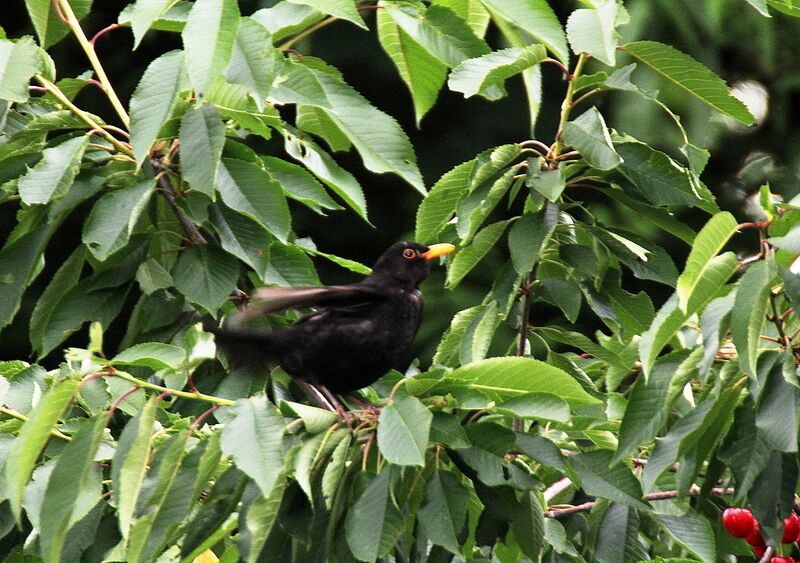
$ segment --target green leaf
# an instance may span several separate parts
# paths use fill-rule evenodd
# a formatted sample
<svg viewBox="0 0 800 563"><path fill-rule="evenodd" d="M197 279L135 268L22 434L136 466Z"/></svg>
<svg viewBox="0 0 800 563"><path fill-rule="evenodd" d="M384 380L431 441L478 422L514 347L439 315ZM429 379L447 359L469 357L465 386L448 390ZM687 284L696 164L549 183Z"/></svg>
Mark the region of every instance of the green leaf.
<svg viewBox="0 0 800 563"><path fill-rule="evenodd" d="M544 509L537 493L533 491L524 491L519 511L513 515L512 526L515 538L523 553L532 561L539 561L544 544Z"/></svg>
<svg viewBox="0 0 800 563"><path fill-rule="evenodd" d="M683 273L679 277L677 283L677 293L680 307L685 311L689 301L699 281L712 261L722 249L732 235L736 232L738 224L733 215L728 212L720 212L713 216L700 231L695 239Z"/></svg>
<svg viewBox="0 0 800 563"><path fill-rule="evenodd" d="M454 213L459 200L469 190L471 177L478 159L473 159L457 166L445 174L436 182L418 208L416 218L415 240L424 243L429 243L435 241Z"/></svg>
<svg viewBox="0 0 800 563"><path fill-rule="evenodd" d="M602 497L636 509L647 509L647 505L642 501L643 497L641 486L639 482L628 467L624 465L618 465L613 468L608 468L611 460L611 452L603 450L597 450L578 454L570 458L574 470L581 482L581 486L587 495Z"/></svg>
<svg viewBox="0 0 800 563"><path fill-rule="evenodd" d="M451 9L437 5L432 5L423 13L411 4L392 4L386 3L384 8L393 21L411 38L442 63L452 68L467 59L481 56L490 52L488 45L481 39L476 36L463 19L459 18Z"/></svg>
<svg viewBox="0 0 800 563"><path fill-rule="evenodd" d="M788 15L795 17L800 17L800 5L798 5L797 0L766 0L767 4L777 10Z"/></svg>
<svg viewBox="0 0 800 563"><path fill-rule="evenodd" d="M291 218L288 206L280 184L273 180L267 172L255 164L235 159L226 158L221 161L216 180L217 188L224 203L229 207L249 217L265 227L282 242L287 241L291 225Z"/></svg>
<svg viewBox="0 0 800 563"><path fill-rule="evenodd" d="M322 215L323 209L336 210L343 209L325 191L321 184L304 168L275 157L261 157L266 170L274 180L278 181L288 197L302 203Z"/></svg>
<svg viewBox="0 0 800 563"><path fill-rule="evenodd" d="M619 429L619 442L617 450L611 461L612 466L616 464L638 450L640 446L653 440L666 422L667 415L670 404L665 399L668 394L673 377L688 354L683 350L659 359L653 367L648 378L638 378L631 391Z"/></svg>
<svg viewBox="0 0 800 563"><path fill-rule="evenodd" d="M278 2L273 7L260 9L253 13L251 17L265 27L271 35L272 43L276 44L284 39L307 29L324 18L324 14L307 6L294 4L287 2Z"/></svg>
<svg viewBox="0 0 800 563"><path fill-rule="evenodd" d="M509 232L509 248L513 264L516 271L521 274L526 274L531 271L534 265L538 261L540 252L546 245L556 226L559 215L558 205L548 204L541 211L534 213L527 213L514 222Z"/></svg>
<svg viewBox="0 0 800 563"><path fill-rule="evenodd" d="M91 421L87 421L81 429L74 435L73 439L61 452L56 461L52 476L49 480L42 504L40 519L41 530L40 540L45 561L61 561L67 533L75 523L76 516L80 516L80 507L77 503L79 497L87 492L93 497L92 491L88 491L91 473L96 472L98 467L94 460L104 434L107 418L102 414ZM99 500L99 489L95 503Z"/></svg>
<svg viewBox="0 0 800 563"><path fill-rule="evenodd" d="M283 433L284 422L263 393L244 399L239 399L231 409L231 418L227 419L223 431L221 445L225 455L232 456L237 467L255 481L264 496L269 496L283 469L284 452L281 444Z"/></svg>
<svg viewBox="0 0 800 563"><path fill-rule="evenodd" d="M470 494L469 490L461 484L455 475L447 471L440 470L434 472L426 484L424 504L420 508L417 514L421 528L426 537L433 543L444 547L457 556L461 553L459 538L465 521Z"/></svg>
<svg viewBox="0 0 800 563"><path fill-rule="evenodd" d="M586 404L598 404L598 400L586 393L578 382L562 370L535 359L522 357L497 357L473 363L450 372L447 377L462 380L471 388L487 393L495 393L503 397L512 397L536 392L554 394L567 401L572 408Z"/></svg>
<svg viewBox="0 0 800 563"><path fill-rule="evenodd" d="M286 487L284 480L279 480L268 497L259 494L239 512L239 546L244 560L248 563L256 563L271 533L278 521L279 510ZM242 549L244 540L247 541L247 549Z"/></svg>
<svg viewBox="0 0 800 563"><path fill-rule="evenodd" d="M37 301L30 319L30 340L34 349L41 353L43 347L44 335L50 318L57 304L78 282L83 268L86 253L85 246L79 245L62 264L54 275L46 288Z"/></svg>
<svg viewBox="0 0 800 563"><path fill-rule="evenodd" d="M766 320L766 315L771 287L777 282L777 269L774 262L761 260L753 264L746 270L739 283L731 314L731 332L739 357L739 363L743 372L755 379L758 351L761 345L761 337Z"/></svg>
<svg viewBox="0 0 800 563"><path fill-rule="evenodd" d="M643 549L640 545L638 536L639 530L639 518L636 510L619 503L611 503L598 526L597 540L595 546L595 555L599 563L630 563L641 560L646 557Z"/></svg>
<svg viewBox="0 0 800 563"><path fill-rule="evenodd" d="M359 561L373 561L387 554L404 530L404 518L394 499L394 495L390 493L390 471L384 470L372 479L358 499L351 506L347 513L345 524L346 539L352 553Z"/></svg>
<svg viewBox="0 0 800 563"><path fill-rule="evenodd" d="M710 213L718 213L719 209L709 189L693 177L691 173L664 153L655 150L643 143L627 140L623 142L615 143L614 147L623 160L618 169L633 185L637 192L645 199L655 205L662 206L681 205L698 207Z"/></svg>
<svg viewBox="0 0 800 563"><path fill-rule="evenodd" d="M432 416L431 411L413 396L397 396L382 409L379 420L377 437L380 450L384 457L391 463L399 465L425 465L425 452L427 447Z"/></svg>
<svg viewBox="0 0 800 563"><path fill-rule="evenodd" d="M353 0L287 0L295 4L305 5L319 11L350 22L364 29L368 29L357 9Z"/></svg>
<svg viewBox="0 0 800 563"><path fill-rule="evenodd" d="M19 180L19 194L23 202L28 205L39 204L45 204L66 194L80 169L81 162L88 143L88 137L81 135L44 150L40 161L23 176Z"/></svg>
<svg viewBox="0 0 800 563"><path fill-rule="evenodd" d="M319 461L329 454L342 440L348 437L348 431L343 429L332 432L327 432L314 435L308 435L299 449L295 458L295 480L313 505L314 498L311 481L313 472Z"/></svg>
<svg viewBox="0 0 800 563"><path fill-rule="evenodd" d="M604 119L596 107L592 107L576 119L565 124L563 134L565 142L580 152L580 153L591 166L599 170L610 170L615 168L622 162L622 158L615 150L606 126Z"/></svg>
<svg viewBox="0 0 800 563"><path fill-rule="evenodd" d="M29 98L28 86L33 75L41 71L42 65L38 49L32 38L26 36L14 42L0 38L0 99L18 102L26 102ZM39 0L38 5L43 2Z"/></svg>
<svg viewBox="0 0 800 563"><path fill-rule="evenodd" d="M441 5L450 9L454 12L462 19L466 21L476 36L481 37L485 36L491 17L489 13L479 0L433 0L433 4Z"/></svg>
<svg viewBox="0 0 800 563"><path fill-rule="evenodd" d="M760 435L774 449L785 452L796 453L798 449L798 431L794 406L796 398L796 387L787 382L784 376L784 358L780 358L767 373L763 381L758 401L755 425ZM788 356L789 365L793 376L796 369L793 358Z"/></svg>
<svg viewBox="0 0 800 563"><path fill-rule="evenodd" d="M182 250L172 273L176 288L191 301L201 306L213 316L235 288L239 271L238 264L235 259L215 246L207 245L199 245Z"/></svg>
<svg viewBox="0 0 800 563"><path fill-rule="evenodd" d="M335 498L335 494L340 485L347 463L347 456L351 443L351 438L347 437L338 443L332 454L329 462L324 471L322 481L322 491L326 508L330 510Z"/></svg>
<svg viewBox="0 0 800 563"><path fill-rule="evenodd" d="M293 158L301 162L316 176L328 186L365 220L368 221L367 216L366 202L362 187L351 173L340 167L327 152L311 141L303 138L299 133L287 129L284 133L285 139L285 150Z"/></svg>
<svg viewBox="0 0 800 563"><path fill-rule="evenodd" d="M523 48L511 48L492 52L477 58L466 59L453 70L448 80L448 86L451 90L461 92L467 98L477 94L489 100L497 100L507 95L504 84L507 79L529 68L542 62L547 56L544 46L536 44Z"/></svg>
<svg viewBox="0 0 800 563"><path fill-rule="evenodd" d="M149 179L104 195L96 202L84 224L82 238L83 242L95 258L100 261L104 261L115 252L126 246L140 216L147 206L155 190L155 179Z"/></svg>
<svg viewBox="0 0 800 563"><path fill-rule="evenodd" d="M299 129L317 136L323 139L329 146L333 152L348 151L352 148L352 144L348 138L324 110L318 107L307 105L301 105L297 107L296 124Z"/></svg>
<svg viewBox="0 0 800 563"><path fill-rule="evenodd" d="M77 390L79 382L75 380L63 380L45 394L39 401L22 427L18 436L12 444L4 467L5 481L5 492L10 502L12 512L17 522L21 522L21 506L24 489L30 478L39 456L50 438L50 432L55 426L62 414L71 402Z"/></svg>
<svg viewBox="0 0 800 563"><path fill-rule="evenodd" d="M456 212L457 219L456 232L461 238L462 245L468 245L481 226L515 181L515 169L508 168L497 178L492 182L483 182L466 197L460 201Z"/></svg>
<svg viewBox="0 0 800 563"><path fill-rule="evenodd" d="M459 355L461 348L462 341L467 330L479 317L485 309L481 304L458 312L453 318L450 325L438 345L433 360L434 365L455 366L459 365Z"/></svg>
<svg viewBox="0 0 800 563"><path fill-rule="evenodd" d="M734 273L739 265L735 255L731 252L727 252L712 259L696 285L685 312L680 309L677 298L675 294L661 307L647 332L642 335L639 348L643 372L647 378L656 358L677 332L691 316L700 311L713 299L719 296L721 290L727 281Z"/></svg>
<svg viewBox="0 0 800 563"><path fill-rule="evenodd" d="M191 187L207 195L213 200L215 195L215 181L225 138L225 126L215 106L211 104L206 103L198 107L192 107L182 117L179 131L181 172Z"/></svg>
<svg viewBox="0 0 800 563"><path fill-rule="evenodd" d="M714 533L708 520L699 514L691 512L678 516L674 516L662 514L656 515L667 531L677 542L703 561L707 563L713 563L717 561L716 544Z"/></svg>
<svg viewBox="0 0 800 563"><path fill-rule="evenodd" d="M561 25L552 9L545 0L482 0L483 4L492 12L512 23L544 44L562 63L567 64L569 59L569 54L565 34Z"/></svg>
<svg viewBox="0 0 800 563"><path fill-rule="evenodd" d="M541 170L538 166L528 167L526 178L526 185L532 188L551 201L555 201L559 199L566 186L564 172L562 168L551 170Z"/></svg>
<svg viewBox="0 0 800 563"><path fill-rule="evenodd" d="M145 71L130 100L131 131L131 142L137 164L141 164L147 156L163 125L170 117L175 106L180 92L185 88L186 80L182 51L170 51L151 62Z"/></svg>
<svg viewBox="0 0 800 563"><path fill-rule="evenodd" d="M446 79L447 66L423 48L398 26L385 9L378 9L377 14L378 38L381 46L394 63L402 79L410 91L415 110L416 122L418 127L423 117L435 103L439 92ZM386 2L380 2L378 6L384 6Z"/></svg>
<svg viewBox="0 0 800 563"><path fill-rule="evenodd" d="M151 26L167 9L170 4L172 4L171 0L137 0L133 6L129 16L131 26L134 37L134 41L133 50L137 49L147 31L151 28Z"/></svg>
<svg viewBox="0 0 800 563"><path fill-rule="evenodd" d="M259 223L240 213L235 212L224 206L210 206L209 213L211 222L219 235L222 248L229 253L235 256L252 268L262 280L266 277L270 259L270 246L273 239L266 229Z"/></svg>
<svg viewBox="0 0 800 563"><path fill-rule="evenodd" d="M238 4L235 0L197 0L192 7L182 34L187 69L192 85L201 94L206 93L211 84L222 72L230 60L240 20Z"/></svg>
<svg viewBox="0 0 800 563"><path fill-rule="evenodd" d="M652 206L638 201L626 195L618 186L614 184L612 189L603 190L603 193L613 198L636 213L639 218L648 222L660 228L665 232L682 240L690 245L693 244L696 233L687 225L683 222L679 220L670 212L666 209Z"/></svg>
<svg viewBox="0 0 800 563"><path fill-rule="evenodd" d="M186 361L186 351L182 348L170 344L155 342L149 342L134 345L124 350L115 356L110 362L114 365L131 365L148 367L155 370L159 370L167 368L176 369L180 368Z"/></svg>
<svg viewBox="0 0 800 563"><path fill-rule="evenodd" d="M639 41L626 44L624 50L638 60L647 65L669 81L718 111L746 125L752 125L755 120L743 103L731 95L725 82L706 67L689 56L671 46L652 41Z"/></svg>
<svg viewBox="0 0 800 563"><path fill-rule="evenodd" d="M553 420L565 423L569 423L570 419L570 410L567 402L556 395L549 393L532 393L509 399L497 406L498 412L510 413L514 416L522 418L534 418L548 420Z"/></svg>
<svg viewBox="0 0 800 563"><path fill-rule="evenodd" d="M362 158L366 168L375 173L393 172L399 176L424 195L427 193L420 173L417 167L416 160L412 145L398 123L394 118L375 107L359 93L341 79L326 72L312 69L313 74L321 85L330 108L321 106L342 132L350 139Z"/></svg>
<svg viewBox="0 0 800 563"><path fill-rule="evenodd" d="M615 57L617 45L615 27L618 11L618 5L614 2L606 2L593 9L579 9L572 12L568 19L566 29L570 45L575 53L588 53L594 58L610 66L615 66Z"/></svg>
<svg viewBox="0 0 800 563"><path fill-rule="evenodd" d="M146 403L144 409L127 423L120 437L113 460L111 473L115 498L117 502L119 525L123 538L128 538L133 524L133 517L139 495L142 489L151 450L151 441L158 401L153 397Z"/></svg>
<svg viewBox="0 0 800 563"><path fill-rule="evenodd" d="M763 16L767 17L771 17L768 10L766 0L745 0Z"/></svg>
<svg viewBox="0 0 800 563"><path fill-rule="evenodd" d="M458 251L453 260L448 271L446 286L451 289L455 288L463 279L483 258L495 245L503 233L509 221L500 221L482 229L475 237L472 244Z"/></svg>
<svg viewBox="0 0 800 563"><path fill-rule="evenodd" d="M324 409L290 401L281 401L281 412L286 410L302 419L305 429L309 433L316 434L327 430L337 419L336 413Z"/></svg>
<svg viewBox="0 0 800 563"><path fill-rule="evenodd" d="M230 62L224 72L225 79L230 83L244 86L259 110L263 110L277 74L282 67L283 61L279 51L272 47L268 31L261 25L251 18L242 18L233 47Z"/></svg>
<svg viewBox="0 0 800 563"><path fill-rule="evenodd" d="M46 49L57 43L70 32L69 27L59 18L52 1L48 0L25 0L25 4L42 48ZM70 0L70 6L78 21L82 19L91 11L92 0Z"/></svg>
<svg viewBox="0 0 800 563"><path fill-rule="evenodd" d="M313 263L303 250L294 245L285 245L275 240L270 248L270 260L266 276L264 281L270 284L285 286L322 285L315 270Z"/></svg>

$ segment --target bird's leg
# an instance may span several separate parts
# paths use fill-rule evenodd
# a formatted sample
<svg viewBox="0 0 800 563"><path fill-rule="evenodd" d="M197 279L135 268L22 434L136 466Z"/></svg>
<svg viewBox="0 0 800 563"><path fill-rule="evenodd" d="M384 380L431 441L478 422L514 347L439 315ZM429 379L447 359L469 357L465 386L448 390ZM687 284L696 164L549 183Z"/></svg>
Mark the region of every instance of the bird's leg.
<svg viewBox="0 0 800 563"><path fill-rule="evenodd" d="M352 416L349 412L346 411L341 403L335 395L325 386L320 384L318 387L319 392L334 406L336 411L344 422L348 423Z"/></svg>
<svg viewBox="0 0 800 563"><path fill-rule="evenodd" d="M330 403L326 397L313 385L301 380L295 380L295 382L303 391L308 397L310 402L316 406L331 411L338 412L334 405Z"/></svg>
<svg viewBox="0 0 800 563"><path fill-rule="evenodd" d="M361 399L354 394L348 393L344 395L346 398L357 405L363 409L368 411L372 413L377 419L380 414L380 407L376 406Z"/></svg>

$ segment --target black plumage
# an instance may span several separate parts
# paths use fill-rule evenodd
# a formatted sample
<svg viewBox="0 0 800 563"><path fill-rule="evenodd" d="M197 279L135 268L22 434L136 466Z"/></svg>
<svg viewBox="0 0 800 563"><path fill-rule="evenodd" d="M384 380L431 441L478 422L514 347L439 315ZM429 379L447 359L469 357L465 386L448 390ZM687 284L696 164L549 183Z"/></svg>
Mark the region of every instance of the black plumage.
<svg viewBox="0 0 800 563"><path fill-rule="evenodd" d="M233 365L246 364L266 365L271 359L294 377L337 393L349 392L370 385L392 368L398 368L409 352L420 323L424 300L418 286L428 276L431 260L452 251L454 247L448 244L426 245L413 242L400 242L391 246L375 263L371 275L351 285L314 287L270 287L256 290L246 308L229 317L223 328L215 330L217 342ZM247 325L253 318L289 309L308 309L316 309L285 330L268 330Z"/></svg>

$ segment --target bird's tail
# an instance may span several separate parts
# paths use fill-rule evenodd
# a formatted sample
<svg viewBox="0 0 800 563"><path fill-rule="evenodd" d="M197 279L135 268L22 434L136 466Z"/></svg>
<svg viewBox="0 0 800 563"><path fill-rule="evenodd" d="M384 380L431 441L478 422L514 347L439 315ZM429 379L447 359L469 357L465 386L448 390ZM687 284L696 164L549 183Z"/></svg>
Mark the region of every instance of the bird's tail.
<svg viewBox="0 0 800 563"><path fill-rule="evenodd" d="M219 327L214 321L203 319L203 326L204 330L214 335L216 345L224 354L231 368L246 367L265 367L269 362L278 360L276 347L271 331L237 326L229 326Z"/></svg>

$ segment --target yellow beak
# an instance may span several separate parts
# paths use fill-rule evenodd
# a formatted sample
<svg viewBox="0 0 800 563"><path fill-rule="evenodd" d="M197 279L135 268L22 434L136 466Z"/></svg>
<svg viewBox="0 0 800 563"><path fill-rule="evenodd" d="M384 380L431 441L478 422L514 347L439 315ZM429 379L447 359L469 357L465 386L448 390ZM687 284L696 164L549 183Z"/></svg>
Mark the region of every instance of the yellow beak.
<svg viewBox="0 0 800 563"><path fill-rule="evenodd" d="M434 259L448 254L454 251L456 247L454 245L447 243L441 243L437 244L429 245L427 252L421 253L422 257L429 261Z"/></svg>

